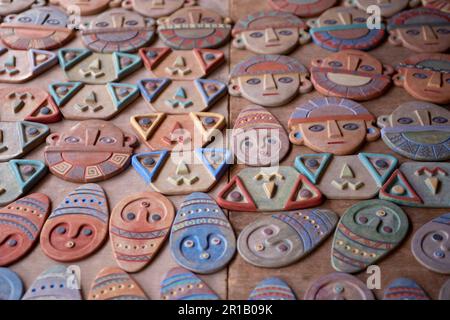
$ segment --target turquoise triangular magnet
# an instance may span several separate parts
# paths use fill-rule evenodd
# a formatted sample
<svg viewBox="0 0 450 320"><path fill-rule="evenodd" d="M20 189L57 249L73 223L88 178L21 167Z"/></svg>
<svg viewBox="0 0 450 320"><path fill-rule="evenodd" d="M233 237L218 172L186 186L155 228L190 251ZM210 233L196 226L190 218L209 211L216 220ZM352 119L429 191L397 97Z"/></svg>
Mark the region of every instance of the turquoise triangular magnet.
<svg viewBox="0 0 450 320"><path fill-rule="evenodd" d="M227 86L226 84L216 80L198 79L194 81L194 82L206 106L209 107L216 103L220 98L226 94L227 90Z"/></svg>
<svg viewBox="0 0 450 320"><path fill-rule="evenodd" d="M138 86L142 96L150 103L154 101L165 89L171 82L171 80L167 78L150 78L146 79L143 79L139 81L138 82Z"/></svg>
<svg viewBox="0 0 450 320"><path fill-rule="evenodd" d="M93 53L90 50L86 49L64 48L66 49L61 49L58 51L58 55L59 63L60 65L63 70L68 70L91 54Z"/></svg>
<svg viewBox="0 0 450 320"><path fill-rule="evenodd" d="M141 58L137 55L130 54L124 53L115 52L111 55L113 55L113 60L116 77L118 79L120 79L131 73L140 67L140 66L142 62Z"/></svg>
<svg viewBox="0 0 450 320"><path fill-rule="evenodd" d="M389 155L384 154L364 153L360 153L358 156L360 160L368 170L376 182L377 186L381 187L391 175L396 168L398 164L398 160L394 157Z"/></svg>
<svg viewBox="0 0 450 320"><path fill-rule="evenodd" d="M58 107L60 107L67 103L83 86L83 82L60 82L54 83L49 85L49 92L51 96L55 102Z"/></svg>
<svg viewBox="0 0 450 320"><path fill-rule="evenodd" d="M302 174L306 176L313 184L317 184L328 164L331 159L332 155L331 153L324 153L320 154L306 154L298 156L295 159L294 165L297 170Z"/></svg>
<svg viewBox="0 0 450 320"><path fill-rule="evenodd" d="M21 192L26 192L42 178L47 172L47 168L43 162L38 160L9 160L9 165L18 184L20 188Z"/></svg>
<svg viewBox="0 0 450 320"><path fill-rule="evenodd" d="M24 151L28 149L31 144L36 143L37 140L41 140L42 143L45 138L50 132L49 126L43 124L32 122L24 121L16 123L19 127L19 131L20 133L19 137L21 146Z"/></svg>
<svg viewBox="0 0 450 320"><path fill-rule="evenodd" d="M231 163L231 153L228 149L224 149L196 148L195 151L196 155L202 162L207 168L214 178L217 180L223 175Z"/></svg>
<svg viewBox="0 0 450 320"><path fill-rule="evenodd" d="M120 83L107 83L107 89L111 97L113 103L116 110L119 110L125 107L136 99L139 95L139 90L136 85Z"/></svg>
<svg viewBox="0 0 450 320"><path fill-rule="evenodd" d="M132 165L135 170L142 176L147 184L153 182L155 177L158 173L161 168L169 155L169 150L161 150L157 151L137 154L132 157Z"/></svg>

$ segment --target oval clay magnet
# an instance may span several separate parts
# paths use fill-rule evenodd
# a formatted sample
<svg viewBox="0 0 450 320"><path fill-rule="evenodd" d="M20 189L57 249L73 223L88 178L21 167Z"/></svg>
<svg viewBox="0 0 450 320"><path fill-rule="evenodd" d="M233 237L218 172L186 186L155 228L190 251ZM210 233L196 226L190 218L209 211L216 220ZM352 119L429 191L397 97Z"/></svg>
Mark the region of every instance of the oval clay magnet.
<svg viewBox="0 0 450 320"><path fill-rule="evenodd" d="M256 301L273 300L297 300L295 294L286 282L279 278L274 277L272 278L267 278L258 283L252 291L249 296L248 300Z"/></svg>
<svg viewBox="0 0 450 320"><path fill-rule="evenodd" d="M142 15L153 18L166 17L183 7L188 7L193 6L197 4L197 0L122 0L122 7L137 12Z"/></svg>
<svg viewBox="0 0 450 320"><path fill-rule="evenodd" d="M9 300L20 300L22 296L23 292L23 285L22 281L18 275L13 271L7 268L0 268L0 301Z"/></svg>
<svg viewBox="0 0 450 320"><path fill-rule="evenodd" d="M427 294L414 280L407 278L397 278L389 284L386 288L384 292L383 300L431 300Z"/></svg>

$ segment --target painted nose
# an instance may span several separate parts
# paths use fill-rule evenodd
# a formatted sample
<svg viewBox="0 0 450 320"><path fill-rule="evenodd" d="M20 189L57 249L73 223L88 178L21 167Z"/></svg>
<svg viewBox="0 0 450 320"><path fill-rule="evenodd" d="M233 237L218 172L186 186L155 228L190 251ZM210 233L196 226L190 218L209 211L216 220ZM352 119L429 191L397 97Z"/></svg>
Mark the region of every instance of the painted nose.
<svg viewBox="0 0 450 320"><path fill-rule="evenodd" d="M124 23L124 16L122 15L113 15L112 17L113 27L116 28L122 28Z"/></svg>
<svg viewBox="0 0 450 320"><path fill-rule="evenodd" d="M352 14L351 14L347 12L339 12L338 15L339 21L344 25L348 25L352 24Z"/></svg>
<svg viewBox="0 0 450 320"><path fill-rule="evenodd" d="M198 11L191 11L190 13L189 11L189 16L188 16L190 23L195 24L196 24L200 23L201 19L201 13Z"/></svg>
<svg viewBox="0 0 450 320"><path fill-rule="evenodd" d="M427 26L429 25L426 25L422 26L422 32L424 40L427 41L437 40L438 38L436 34L432 28L433 27Z"/></svg>
<svg viewBox="0 0 450 320"><path fill-rule="evenodd" d="M68 235L67 233L69 239L74 239L78 238L79 235L81 230L82 225L78 223L74 222L76 223L71 223L69 227L69 230Z"/></svg>
<svg viewBox="0 0 450 320"><path fill-rule="evenodd" d="M342 133L336 121L334 120L329 120L331 121L327 121L328 137L331 138L335 138L342 137Z"/></svg>
<svg viewBox="0 0 450 320"><path fill-rule="evenodd" d="M361 62L361 60L360 58L355 56L349 55L348 58L348 70L352 71L356 71L358 69Z"/></svg>
<svg viewBox="0 0 450 320"><path fill-rule="evenodd" d="M163 0L153 0L152 2L152 6L159 6L159 7L164 5L165 3L165 1Z"/></svg>
<svg viewBox="0 0 450 320"><path fill-rule="evenodd" d="M442 241L440 247L441 250L445 252L450 252L450 238L446 241Z"/></svg>
<svg viewBox="0 0 450 320"><path fill-rule="evenodd" d="M49 14L45 12L40 12L42 13L39 13L36 20L36 24L38 25L42 25L46 22L50 15Z"/></svg>
<svg viewBox="0 0 450 320"><path fill-rule="evenodd" d="M141 207L138 211L137 215L137 219L136 219L138 223L146 223L148 222L149 212L146 207Z"/></svg>
<svg viewBox="0 0 450 320"><path fill-rule="evenodd" d="M277 88L275 80L273 76L274 75L269 74L265 74L267 75L264 75L264 89L265 91L276 90Z"/></svg>
<svg viewBox="0 0 450 320"><path fill-rule="evenodd" d="M209 246L208 240L204 237L198 237L197 240L198 240L198 244L201 250L204 251L208 250Z"/></svg>
<svg viewBox="0 0 450 320"><path fill-rule="evenodd" d="M427 84L427 87L432 88L442 88L443 84L443 74L439 72L432 72L432 75L429 80Z"/></svg>
<svg viewBox="0 0 450 320"><path fill-rule="evenodd" d="M372 219L371 219L368 224L368 227L372 229L378 229L379 226L381 222L381 219L377 217Z"/></svg>
<svg viewBox="0 0 450 320"><path fill-rule="evenodd" d="M265 31L265 39L266 43L271 43L276 42L280 39L279 38L276 33L274 29L272 28L267 28Z"/></svg>
<svg viewBox="0 0 450 320"><path fill-rule="evenodd" d="M415 113L419 120L422 126L426 126L431 125L431 117L429 111L425 110L416 110Z"/></svg>
<svg viewBox="0 0 450 320"><path fill-rule="evenodd" d="M88 128L87 130L86 128L86 144L89 145L95 145L97 141L100 131L97 129L92 128Z"/></svg>

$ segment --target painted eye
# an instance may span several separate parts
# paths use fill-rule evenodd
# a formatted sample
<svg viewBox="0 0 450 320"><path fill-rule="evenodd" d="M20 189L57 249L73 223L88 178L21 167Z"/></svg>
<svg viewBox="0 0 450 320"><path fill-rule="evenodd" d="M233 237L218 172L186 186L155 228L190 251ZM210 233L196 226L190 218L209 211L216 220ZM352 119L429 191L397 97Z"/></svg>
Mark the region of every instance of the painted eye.
<svg viewBox="0 0 450 320"><path fill-rule="evenodd" d="M434 253L434 256L441 259L445 258L445 254L444 251L440 250L436 250Z"/></svg>
<svg viewBox="0 0 450 320"><path fill-rule="evenodd" d="M359 126L357 124L353 123L349 123L347 124L346 124L342 127L346 130L353 131L359 129Z"/></svg>
<svg viewBox="0 0 450 320"><path fill-rule="evenodd" d="M66 233L66 228L61 226L57 228L56 231L57 233L61 235Z"/></svg>
<svg viewBox="0 0 450 320"><path fill-rule="evenodd" d="M443 117L439 116L437 117L435 117L431 120L434 122L440 124L447 123L448 121L449 120Z"/></svg>
<svg viewBox="0 0 450 320"><path fill-rule="evenodd" d="M407 29L406 34L416 36L420 34L420 31L419 30L411 29L409 30L408 31Z"/></svg>
<svg viewBox="0 0 450 320"><path fill-rule="evenodd" d="M360 23L364 23L366 22L366 18L364 17L356 17L354 20L354 22Z"/></svg>
<svg viewBox="0 0 450 320"><path fill-rule="evenodd" d="M194 242L191 240L188 240L184 241L184 246L188 248L192 248L194 246Z"/></svg>
<svg viewBox="0 0 450 320"><path fill-rule="evenodd" d="M152 214L150 218L152 221L160 221L161 219L161 215L157 214Z"/></svg>
<svg viewBox="0 0 450 320"><path fill-rule="evenodd" d="M81 140L78 137L70 136L66 138L65 139L64 141L68 143L75 144L73 143L77 143Z"/></svg>
<svg viewBox="0 0 450 320"><path fill-rule="evenodd" d="M7 242L7 243L9 247L15 247L17 244L17 240L11 239Z"/></svg>
<svg viewBox="0 0 450 320"><path fill-rule="evenodd" d="M278 140L276 138L272 137L267 137L266 141L268 144L272 144L272 145L277 143Z"/></svg>
<svg viewBox="0 0 450 320"><path fill-rule="evenodd" d="M368 72L374 71L374 68L372 66L366 65L364 65L359 68L362 70Z"/></svg>
<svg viewBox="0 0 450 320"><path fill-rule="evenodd" d="M281 244L277 247L279 251L284 252L285 252L289 250L289 246L285 244Z"/></svg>
<svg viewBox="0 0 450 320"><path fill-rule="evenodd" d="M368 218L364 216L360 216L358 219L358 221L362 224L366 224L368 222Z"/></svg>
<svg viewBox="0 0 450 320"><path fill-rule="evenodd" d="M413 123L414 122L413 119L412 119L408 117L403 117L401 118L400 118L396 121L400 124L404 124L404 125Z"/></svg>
<svg viewBox="0 0 450 320"><path fill-rule="evenodd" d="M250 34L250 37L255 38L259 38L263 37L263 33L261 32L254 32Z"/></svg>
<svg viewBox="0 0 450 320"><path fill-rule="evenodd" d="M325 20L324 23L325 24L329 25L333 25L337 24L337 20L331 19L327 19L329 20Z"/></svg>
<svg viewBox="0 0 450 320"><path fill-rule="evenodd" d="M325 128L324 126L320 125L312 125L314 126L310 126L309 129L310 131L315 132L320 132L324 130Z"/></svg>
<svg viewBox="0 0 450 320"><path fill-rule="evenodd" d="M286 84L291 83L293 82L293 78L289 77L283 77L278 80L281 83Z"/></svg>
<svg viewBox="0 0 450 320"><path fill-rule="evenodd" d="M186 22L186 19L179 17L177 19L176 17L173 21L173 23L177 24L181 24Z"/></svg>
<svg viewBox="0 0 450 320"><path fill-rule="evenodd" d="M98 22L97 24L96 22L96 27L102 27L102 28L110 26L109 25L109 23L107 22Z"/></svg>
<svg viewBox="0 0 450 320"><path fill-rule="evenodd" d="M283 30L279 32L279 34L285 36L289 36L293 34L293 32L289 30Z"/></svg>
<svg viewBox="0 0 450 320"><path fill-rule="evenodd" d="M125 24L130 26L134 26L138 24L138 21L134 20L129 20L128 22L127 20Z"/></svg>
<svg viewBox="0 0 450 320"><path fill-rule="evenodd" d="M204 17L203 19L202 17L202 22L207 23L214 23L215 21L215 19L211 17Z"/></svg>
<svg viewBox="0 0 450 320"><path fill-rule="evenodd" d="M28 23L32 21L33 20L29 17L20 17L18 20L19 22Z"/></svg>
<svg viewBox="0 0 450 320"><path fill-rule="evenodd" d="M253 85L257 85L261 83L261 80L257 78L252 78L248 80L247 79L247 84Z"/></svg>
<svg viewBox="0 0 450 320"><path fill-rule="evenodd" d="M93 233L92 229L88 228L87 228L83 230L83 234L86 236L91 236Z"/></svg>
<svg viewBox="0 0 450 320"><path fill-rule="evenodd" d="M135 213L131 212L130 212L126 214L126 217L128 221L133 221L136 217Z"/></svg>
<svg viewBox="0 0 450 320"><path fill-rule="evenodd" d="M429 77L425 74L421 73L414 73L413 76L418 79L426 79Z"/></svg>
<svg viewBox="0 0 450 320"><path fill-rule="evenodd" d="M384 226L383 229L384 232L387 233L392 233L393 231L393 229L392 228L388 226Z"/></svg>
<svg viewBox="0 0 450 320"><path fill-rule="evenodd" d="M214 245L219 245L221 242L220 238L216 237L214 237L213 239L212 237L211 243Z"/></svg>
<svg viewBox="0 0 450 320"><path fill-rule="evenodd" d="M116 139L115 139L111 137L103 137L98 140L102 143L108 144L112 144L116 142Z"/></svg>
<svg viewBox="0 0 450 320"><path fill-rule="evenodd" d="M437 33L446 35L449 34L450 34L450 30L448 29L440 28L436 30Z"/></svg>
<svg viewBox="0 0 450 320"><path fill-rule="evenodd" d="M245 138L244 141L244 146L247 148L251 148L253 145L253 143L251 142L249 138Z"/></svg>
<svg viewBox="0 0 450 320"><path fill-rule="evenodd" d="M435 241L439 241L437 242L443 241L443 236L437 233L436 233L432 235L432 239Z"/></svg>
<svg viewBox="0 0 450 320"><path fill-rule="evenodd" d="M343 64L341 62L337 61L332 61L328 63L329 66L333 68L339 68L343 66Z"/></svg>
<svg viewBox="0 0 450 320"><path fill-rule="evenodd" d="M270 228L265 228L263 231L264 234L269 236L273 234L275 232Z"/></svg>
<svg viewBox="0 0 450 320"><path fill-rule="evenodd" d="M47 23L51 25L58 25L60 24L59 20L54 19L51 19L47 20Z"/></svg>

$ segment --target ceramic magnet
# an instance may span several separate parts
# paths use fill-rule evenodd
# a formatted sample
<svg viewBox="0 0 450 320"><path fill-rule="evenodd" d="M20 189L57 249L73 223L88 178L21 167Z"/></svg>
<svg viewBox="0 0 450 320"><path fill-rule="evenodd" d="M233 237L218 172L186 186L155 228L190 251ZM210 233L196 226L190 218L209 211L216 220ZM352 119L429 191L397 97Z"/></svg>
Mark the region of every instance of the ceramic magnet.
<svg viewBox="0 0 450 320"><path fill-rule="evenodd" d="M344 3L346 6L355 7L361 10L366 11L371 6L376 5L380 10L381 16L387 18L392 16L408 7L414 7L419 4L419 0L346 0Z"/></svg>
<svg viewBox="0 0 450 320"><path fill-rule="evenodd" d="M120 268L128 272L136 272L142 269L152 261L164 243L167 237L175 215L175 211L173 206L169 199L160 194L153 192L144 192L138 194L126 197L119 202L113 209L110 222L109 231L112 242L114 256Z"/></svg>
<svg viewBox="0 0 450 320"><path fill-rule="evenodd" d="M72 15L74 14L82 16L88 16L96 14L101 12L109 7L115 7L120 5L121 0L50 0L50 3L54 5L58 5L62 7L67 13Z"/></svg>
<svg viewBox="0 0 450 320"><path fill-rule="evenodd" d="M444 12L449 13L450 13L450 4L449 0L422 0L422 2L423 6L428 8L437 9Z"/></svg>
<svg viewBox="0 0 450 320"><path fill-rule="evenodd" d="M329 8L333 7L337 1L335 0L269 0L268 2L270 6L274 9L278 11L289 12L301 17L310 17L318 15Z"/></svg>
<svg viewBox="0 0 450 320"><path fill-rule="evenodd" d="M8 15L22 12L32 7L33 6L43 6L47 3L46 2L45 0L5 0L0 3L0 17L3 17Z"/></svg>
<svg viewBox="0 0 450 320"><path fill-rule="evenodd" d="M22 296L23 292L23 285L22 281L18 275L10 269L6 268L0 268L0 300L20 300Z"/></svg>
<svg viewBox="0 0 450 320"><path fill-rule="evenodd" d="M274 277L272 278L267 278L263 280L259 283L257 285L250 294L248 300L297 300L292 290L287 283L279 278Z"/></svg>
<svg viewBox="0 0 450 320"><path fill-rule="evenodd" d="M407 278L398 278L391 282L387 287L384 292L383 300L430 300L427 294L414 280Z"/></svg>
<svg viewBox="0 0 450 320"><path fill-rule="evenodd" d="M439 295L439 300L450 300L450 279L446 281L441 288Z"/></svg>
<svg viewBox="0 0 450 320"><path fill-rule="evenodd" d="M183 7L188 7L193 6L197 4L197 0L149 0L122 0L122 7L131 10L135 11L142 15L154 18L164 17L169 15L173 13L179 9Z"/></svg>

